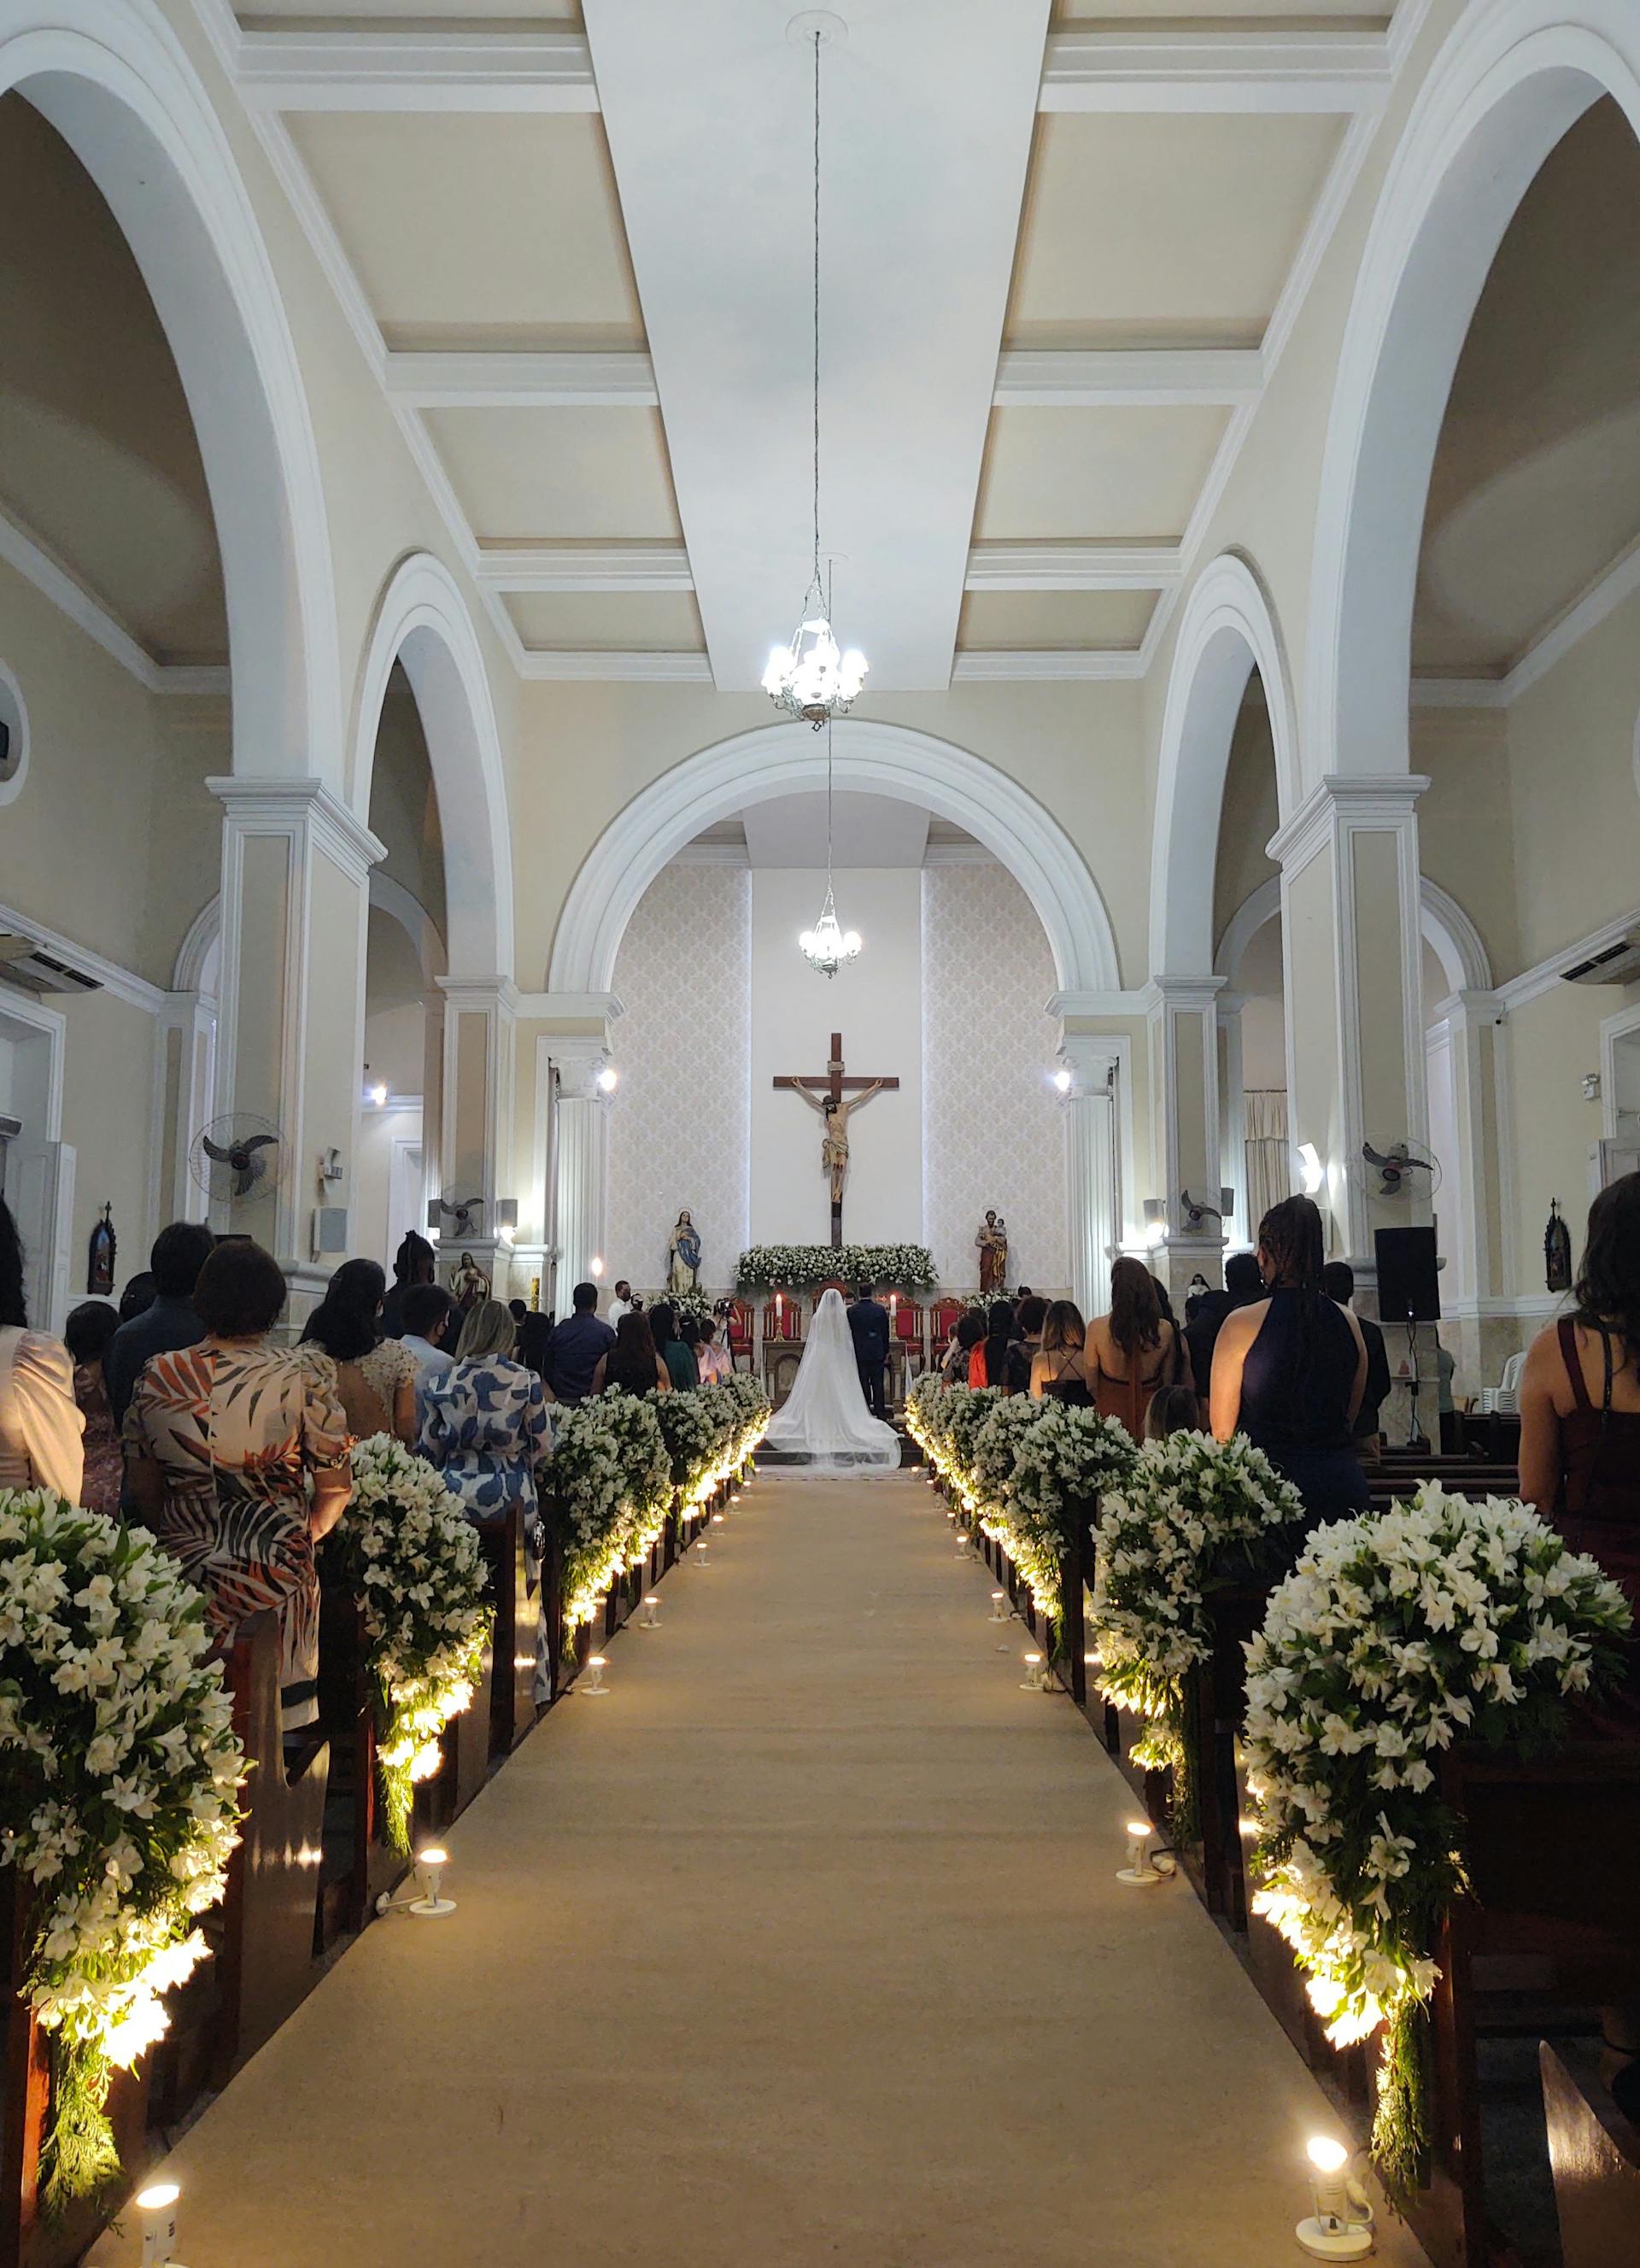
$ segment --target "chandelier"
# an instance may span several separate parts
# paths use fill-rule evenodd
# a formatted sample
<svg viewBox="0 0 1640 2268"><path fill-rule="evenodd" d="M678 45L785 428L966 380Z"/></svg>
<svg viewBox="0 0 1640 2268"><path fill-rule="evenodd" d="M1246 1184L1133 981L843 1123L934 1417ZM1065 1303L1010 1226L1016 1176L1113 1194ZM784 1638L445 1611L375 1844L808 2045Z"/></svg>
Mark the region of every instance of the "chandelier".
<svg viewBox="0 0 1640 2268"><path fill-rule="evenodd" d="M761 682L771 698L797 718L807 720L816 731L849 709L861 690L868 666L859 649L841 650L831 626L829 578L822 574L820 515L820 49L824 40L843 28L833 18L814 26L813 334L813 568L799 621L788 644L773 646Z"/></svg>
<svg viewBox="0 0 1640 2268"><path fill-rule="evenodd" d="M835 977L841 967L853 961L862 951L863 941L857 931L842 932L835 912L833 881L833 753L829 718L827 718L827 887L820 917L814 929L800 933L798 946L813 968L827 977Z"/></svg>

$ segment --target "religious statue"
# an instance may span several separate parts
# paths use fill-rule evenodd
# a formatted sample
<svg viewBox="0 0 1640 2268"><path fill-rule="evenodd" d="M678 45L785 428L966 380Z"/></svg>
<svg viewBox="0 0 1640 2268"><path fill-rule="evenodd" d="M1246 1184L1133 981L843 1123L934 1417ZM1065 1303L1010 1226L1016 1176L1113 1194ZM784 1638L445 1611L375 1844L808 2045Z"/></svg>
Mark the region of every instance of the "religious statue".
<svg viewBox="0 0 1640 2268"><path fill-rule="evenodd" d="M462 1252L452 1279L451 1290L463 1314L470 1313L474 1307L491 1297L492 1280L476 1263L469 1253Z"/></svg>
<svg viewBox="0 0 1640 2268"><path fill-rule="evenodd" d="M847 1099L828 1093L814 1095L799 1080L792 1080L791 1088L823 1116L821 1164L828 1178L831 1206L835 1210L841 1207L849 1159L848 1123L851 1110L864 1104L886 1084L881 1079L870 1083Z"/></svg>
<svg viewBox="0 0 1640 2268"><path fill-rule="evenodd" d="M113 1292L115 1281L117 1240L113 1226L111 1204L104 1203L99 1219L92 1231L89 1242L86 1289L89 1294L107 1296Z"/></svg>
<svg viewBox="0 0 1640 2268"><path fill-rule="evenodd" d="M1544 1235L1546 1287L1550 1292L1561 1292L1570 1289L1572 1282L1572 1258L1570 1232L1560 1211L1557 1200L1552 1200L1550 1215Z"/></svg>
<svg viewBox="0 0 1640 2268"><path fill-rule="evenodd" d="M974 1241L979 1252L979 1286L982 1298L997 1298L1003 1294L1005 1284L1008 1251L1008 1236L1005 1222L994 1210L989 1210Z"/></svg>
<svg viewBox="0 0 1640 2268"><path fill-rule="evenodd" d="M702 1244L698 1232L694 1228L690 1211L687 1208L680 1212L668 1245L666 1278L668 1288L675 1295L697 1289L702 1257Z"/></svg>

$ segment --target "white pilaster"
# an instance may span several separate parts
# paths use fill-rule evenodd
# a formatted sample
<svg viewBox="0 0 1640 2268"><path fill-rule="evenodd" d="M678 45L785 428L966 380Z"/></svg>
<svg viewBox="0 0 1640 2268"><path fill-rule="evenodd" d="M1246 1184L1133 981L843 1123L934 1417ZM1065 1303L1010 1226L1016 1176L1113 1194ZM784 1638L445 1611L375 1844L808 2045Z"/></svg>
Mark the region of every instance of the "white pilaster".
<svg viewBox="0 0 1640 2268"><path fill-rule="evenodd" d="M1232 1216L1224 1225L1226 1242L1243 1244L1252 1241L1258 1225L1249 1221L1246 1167L1246 1113L1243 1060L1243 995L1222 991L1216 1004L1220 1086L1220 1183L1234 1191Z"/></svg>
<svg viewBox="0 0 1640 2268"><path fill-rule="evenodd" d="M554 1136L554 1208L556 1260L554 1305L559 1313L566 1312L576 1283L593 1279L592 1261L604 1261L607 1226L608 1123L610 1104L599 1082L610 1052L601 1035L573 1038L554 1037L549 1047L556 1088Z"/></svg>
<svg viewBox="0 0 1640 2268"><path fill-rule="evenodd" d="M1151 981L1147 1021L1158 1165L1166 1209L1166 1242L1155 1259L1178 1292L1199 1269L1212 1281L1220 1276L1224 1238L1217 1211L1222 1183L1217 1000L1226 981L1220 976L1160 976ZM1212 1210L1199 1230L1189 1228L1185 1195Z"/></svg>
<svg viewBox="0 0 1640 2268"><path fill-rule="evenodd" d="M1119 1086L1127 1042L1114 1035L1066 1035L1058 1054L1071 1083L1064 1099L1066 1122L1067 1215L1072 1297L1085 1316L1101 1312L1108 1306L1109 1263L1122 1240Z"/></svg>

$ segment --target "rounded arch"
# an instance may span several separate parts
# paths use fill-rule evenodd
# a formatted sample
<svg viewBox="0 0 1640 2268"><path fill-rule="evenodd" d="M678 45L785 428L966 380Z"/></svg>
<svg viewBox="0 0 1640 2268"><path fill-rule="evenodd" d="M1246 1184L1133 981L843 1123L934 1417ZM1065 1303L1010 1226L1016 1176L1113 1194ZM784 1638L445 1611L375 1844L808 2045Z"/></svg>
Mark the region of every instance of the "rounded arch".
<svg viewBox="0 0 1640 2268"><path fill-rule="evenodd" d="M1175 644L1164 713L1153 824L1151 898L1151 974L1200 975L1210 966L1212 908L1221 807L1236 720L1251 676L1256 669L1265 691L1275 750L1279 816L1284 821L1297 806L1298 769L1287 657L1269 596L1251 564L1239 553L1228 552L1213 560L1190 591Z"/></svg>
<svg viewBox="0 0 1640 2268"><path fill-rule="evenodd" d="M1420 933L1440 963L1450 991L1487 991L1493 986L1490 961L1479 932L1459 902L1440 886L1424 876L1420 882ZM1213 965L1214 973L1232 981L1253 938L1281 911L1280 877L1274 874L1251 893L1232 917L1219 940Z"/></svg>
<svg viewBox="0 0 1640 2268"><path fill-rule="evenodd" d="M380 595L362 669L355 712L349 800L356 817L367 824L378 732L390 673L401 663L416 702L436 792L445 849L447 940L452 974L467 977L513 976L512 873L504 763L489 681L469 610L449 570L430 554L416 553L400 562Z"/></svg>
<svg viewBox="0 0 1640 2268"><path fill-rule="evenodd" d="M995 853L1024 888L1044 926L1063 991L1110 991L1121 985L1114 934L1093 876L1060 825L1034 798L996 766L951 743L913 729L850 718L834 726L837 784L916 804L967 829ZM820 737L780 722L700 750L652 783L607 828L577 874L557 925L547 986L554 992L608 993L620 942L637 902L660 868L701 830L750 804L824 785L827 751Z"/></svg>
<svg viewBox="0 0 1640 2268"><path fill-rule="evenodd" d="M153 0L0 0L0 92L18 91L62 134L107 201L142 272L174 358L200 447L222 559L232 662L234 771L248 775L317 774L335 789L341 780L340 676L332 567L319 460L295 349L268 253L224 130L175 34Z"/></svg>
<svg viewBox="0 0 1640 2268"><path fill-rule="evenodd" d="M1411 630L1417 565L1430 475L1451 382L1485 282L1509 224L1550 151L1595 99L1612 94L1640 134L1640 14L1629 0L1585 0L1575 25L1563 20L1565 0L1497 0L1467 12L1437 58L1409 115L1376 207L1344 333L1322 467L1306 654L1306 785L1332 772L1408 770Z"/></svg>

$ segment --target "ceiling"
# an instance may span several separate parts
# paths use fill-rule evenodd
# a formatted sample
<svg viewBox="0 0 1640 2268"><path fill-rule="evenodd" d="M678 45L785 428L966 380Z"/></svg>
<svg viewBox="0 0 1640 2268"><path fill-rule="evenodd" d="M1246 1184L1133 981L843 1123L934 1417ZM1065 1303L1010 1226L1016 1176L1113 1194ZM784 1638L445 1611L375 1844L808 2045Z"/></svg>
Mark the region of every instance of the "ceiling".
<svg viewBox="0 0 1640 2268"><path fill-rule="evenodd" d="M843 0L848 36L823 54L822 549L834 559L838 632L868 652L871 692L942 688L956 678L1138 676L1182 584L1181 549L1202 529L1298 302L1392 68L1388 7L1276 0ZM810 569L811 48L788 40L789 0L267 0L241 8L232 66L518 666L526 676L669 678L750 688L794 622Z"/></svg>
<svg viewBox="0 0 1640 2268"><path fill-rule="evenodd" d="M990 854L961 828L900 799L853 791L837 791L833 799L834 865L838 869L919 869L930 863L989 860ZM730 863L758 868L825 870L826 863L826 799L822 792L810 792L762 800L704 830L680 856L680 863Z"/></svg>

